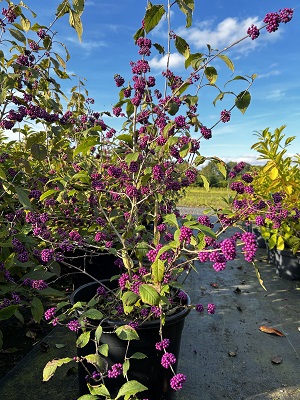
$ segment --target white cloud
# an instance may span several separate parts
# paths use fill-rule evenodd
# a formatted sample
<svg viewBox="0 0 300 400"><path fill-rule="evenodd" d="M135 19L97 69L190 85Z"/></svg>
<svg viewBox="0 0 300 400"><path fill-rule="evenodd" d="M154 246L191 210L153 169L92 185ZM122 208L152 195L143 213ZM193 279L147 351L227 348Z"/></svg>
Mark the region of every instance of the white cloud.
<svg viewBox="0 0 300 400"><path fill-rule="evenodd" d="M149 62L151 68L161 70L165 70L167 66L167 60L168 56L164 54L164 56L160 58L157 56L153 57ZM169 68L174 69L175 69L182 66L183 65L185 60L183 56L177 53L173 53L170 55Z"/></svg>
<svg viewBox="0 0 300 400"><path fill-rule="evenodd" d="M182 27L176 30L176 33L186 39L189 44L197 50L207 49L207 43L214 49L221 50L247 36L247 29L253 24L260 27L261 23L260 19L257 17L251 17L241 20L231 17L226 18L215 26L213 20L208 20L197 23L192 28L188 29ZM248 37L233 48L240 53L244 53L254 49L259 45L265 44L265 40L277 40L280 34L279 30L271 35L264 30L260 32L260 37L256 40L252 40Z"/></svg>
<svg viewBox="0 0 300 400"><path fill-rule="evenodd" d="M257 79L266 78L268 78L272 76L277 76L281 74L281 71L277 70L279 69L276 69L272 70L268 72L261 74L258 73Z"/></svg>
<svg viewBox="0 0 300 400"><path fill-rule="evenodd" d="M108 45L105 41L99 40L92 40L88 41L82 40L82 42L79 42L77 38L69 37L65 39L67 40L67 41L72 43L73 44L79 46L85 50L85 51L89 52L96 48L103 47L107 47Z"/></svg>
<svg viewBox="0 0 300 400"><path fill-rule="evenodd" d="M269 100L273 100L277 101L283 99L285 96L285 91L281 89L276 89L272 90L264 97Z"/></svg>

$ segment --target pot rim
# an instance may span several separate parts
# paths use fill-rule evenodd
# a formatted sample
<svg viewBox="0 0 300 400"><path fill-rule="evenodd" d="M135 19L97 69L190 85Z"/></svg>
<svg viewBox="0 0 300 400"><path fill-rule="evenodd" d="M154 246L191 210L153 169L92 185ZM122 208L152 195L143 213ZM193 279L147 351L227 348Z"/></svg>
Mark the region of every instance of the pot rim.
<svg viewBox="0 0 300 400"><path fill-rule="evenodd" d="M166 315L166 324L170 325L185 317L189 314L190 310L191 300L189 296L185 291L181 289L187 296L186 305L188 307L182 307L182 309L172 315ZM99 282L90 282L79 287L71 294L70 299L71 304L74 305L75 301L74 299L77 294L86 288L93 286L99 286ZM156 325L160 323L160 319L158 319L147 321L138 326L137 330L147 329L148 328ZM110 319L106 319L105 322L110 326L115 325L120 326L124 325L125 321ZM109 278L99 281L102 282L110 282Z"/></svg>

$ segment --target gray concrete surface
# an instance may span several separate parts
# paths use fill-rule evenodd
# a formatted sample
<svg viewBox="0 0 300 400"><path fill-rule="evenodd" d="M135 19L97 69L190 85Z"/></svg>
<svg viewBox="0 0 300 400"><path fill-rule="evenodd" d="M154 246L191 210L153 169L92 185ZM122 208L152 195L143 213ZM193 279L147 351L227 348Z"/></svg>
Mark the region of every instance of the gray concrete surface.
<svg viewBox="0 0 300 400"><path fill-rule="evenodd" d="M187 318L183 332L178 371L187 375L187 380L182 391L176 394L176 400L300 400L300 282L284 280L276 275L274 268L268 264L266 250L262 249L258 251L257 263L267 292L260 286L252 264L247 263L241 258L231 263L226 270L216 273L208 263L199 267L199 273L194 275L186 284L186 290L194 303L216 303L216 315L201 315L192 311ZM74 335L58 328L45 339L50 347L47 353L42 352L38 345L22 362L0 381L0 400L72 400L77 398L77 389L76 374L70 374L67 367L62 367L61 371L50 382L42 383L42 371L46 362L56 357L62 357L77 354L74 345ZM281 337L260 331L259 326L273 327L281 331L285 336ZM272 357L282 357L282 361L279 365L272 363ZM65 344L64 349L57 349L55 344Z"/></svg>

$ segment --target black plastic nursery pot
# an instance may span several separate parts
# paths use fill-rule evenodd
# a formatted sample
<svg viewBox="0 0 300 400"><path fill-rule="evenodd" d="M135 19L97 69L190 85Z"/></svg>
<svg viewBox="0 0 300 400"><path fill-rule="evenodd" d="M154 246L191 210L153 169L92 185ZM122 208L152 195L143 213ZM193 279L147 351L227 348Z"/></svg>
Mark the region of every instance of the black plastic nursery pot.
<svg viewBox="0 0 300 400"><path fill-rule="evenodd" d="M77 249L72 252L68 252L65 254L67 262L77 268L75 268L69 267L67 268L66 272L73 272L73 283L75 288L78 288L83 285L94 281L93 277L97 280L110 279L111 277L120 273L120 268L114 263L117 259L113 254L105 253L105 252L96 254L94 255L85 253L82 249ZM77 267L81 269L82 272L79 272Z"/></svg>
<svg viewBox="0 0 300 400"><path fill-rule="evenodd" d="M130 368L128 372L128 376L129 380L136 380L148 388L148 390L142 392L138 395L140 399L159 400L172 400L174 392L170 387L170 380L173 375L172 371L161 366L161 358L164 352L156 350L155 343L160 342L159 327L159 320L146 322L136 330L140 339L130 341L129 349L127 353L128 357L137 352L145 354L148 358L140 359L130 359ZM167 350L175 355L177 362L172 366L176 372L180 348L182 331L184 326L185 318L190 313L190 308L184 308L177 313L166 318L165 324L163 327L163 337L170 339L170 345ZM101 338L101 343L109 345L109 353L106 359L108 370L114 363L123 363L128 341L119 339L115 333L104 333ZM78 301L87 301L95 294L98 284L96 283L90 283L83 286L74 291L71 297L71 302L74 303ZM105 384L112 396L116 396L119 389L126 381L122 375L117 378L105 378ZM89 393L86 382L86 378L87 372L80 362L78 368L79 387L80 395ZM77 355L82 356L95 353L95 342L91 340L85 347L78 349ZM118 326L124 325L123 321L106 321L102 325L105 331L112 332ZM188 296L187 304L191 304ZM92 368L89 364L88 368ZM89 370L93 372L93 368Z"/></svg>
<svg viewBox="0 0 300 400"><path fill-rule="evenodd" d="M300 280L300 253L293 254L291 250L278 250L274 248L268 250L268 254L269 262L275 265L277 274L281 277L286 279L293 280Z"/></svg>

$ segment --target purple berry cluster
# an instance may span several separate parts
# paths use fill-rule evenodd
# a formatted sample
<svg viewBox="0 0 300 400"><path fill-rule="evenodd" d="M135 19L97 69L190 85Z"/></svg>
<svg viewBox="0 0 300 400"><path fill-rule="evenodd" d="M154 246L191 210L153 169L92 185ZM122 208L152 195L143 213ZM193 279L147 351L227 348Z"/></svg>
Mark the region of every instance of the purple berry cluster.
<svg viewBox="0 0 300 400"><path fill-rule="evenodd" d="M113 365L112 366L110 370L108 370L108 378L116 378L122 373L123 369L123 367L121 363L117 363Z"/></svg>

